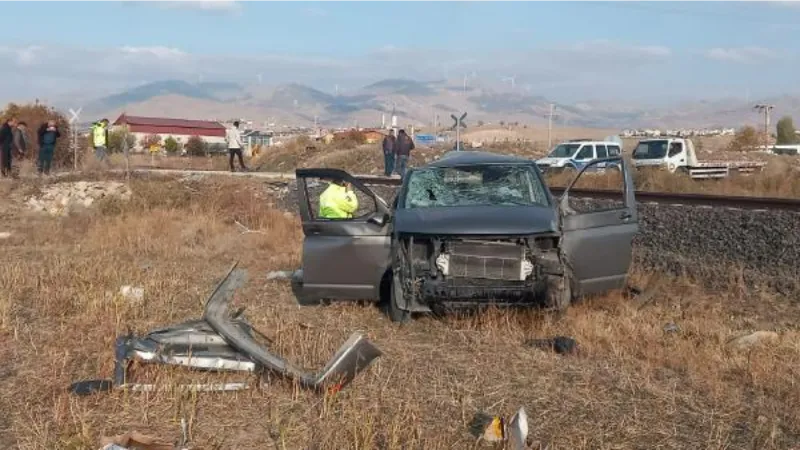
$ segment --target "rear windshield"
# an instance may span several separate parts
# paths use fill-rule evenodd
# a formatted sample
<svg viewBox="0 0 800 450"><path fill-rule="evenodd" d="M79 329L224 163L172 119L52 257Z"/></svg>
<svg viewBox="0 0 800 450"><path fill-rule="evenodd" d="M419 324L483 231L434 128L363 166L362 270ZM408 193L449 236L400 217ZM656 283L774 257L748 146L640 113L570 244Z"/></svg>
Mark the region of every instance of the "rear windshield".
<svg viewBox="0 0 800 450"><path fill-rule="evenodd" d="M633 159L662 159L667 153L667 140L659 141L640 142L637 146L632 155Z"/></svg>
<svg viewBox="0 0 800 450"><path fill-rule="evenodd" d="M426 168L413 171L409 176L403 208L451 207L463 206L549 206L544 184L529 165L475 165L450 168Z"/></svg>

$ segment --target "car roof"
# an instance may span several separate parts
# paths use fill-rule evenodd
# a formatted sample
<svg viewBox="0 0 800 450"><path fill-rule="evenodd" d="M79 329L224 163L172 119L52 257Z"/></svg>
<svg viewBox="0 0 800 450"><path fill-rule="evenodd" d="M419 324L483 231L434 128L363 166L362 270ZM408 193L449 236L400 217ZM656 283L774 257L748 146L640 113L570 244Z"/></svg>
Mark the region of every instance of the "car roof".
<svg viewBox="0 0 800 450"><path fill-rule="evenodd" d="M620 144L616 142L612 141L594 140L585 140L582 139L578 140L572 140L560 143L563 144L598 144L611 145L615 145L619 146Z"/></svg>
<svg viewBox="0 0 800 450"><path fill-rule="evenodd" d="M450 151L437 160L431 162L422 167L446 168L467 165L494 164L534 164L533 160L513 156L494 153L477 151Z"/></svg>

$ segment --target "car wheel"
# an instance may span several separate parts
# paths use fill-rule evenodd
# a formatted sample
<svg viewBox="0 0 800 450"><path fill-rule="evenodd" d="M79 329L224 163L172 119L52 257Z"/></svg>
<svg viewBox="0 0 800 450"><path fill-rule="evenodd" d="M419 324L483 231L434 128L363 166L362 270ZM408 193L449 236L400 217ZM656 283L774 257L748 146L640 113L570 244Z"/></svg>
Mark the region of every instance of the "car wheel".
<svg viewBox="0 0 800 450"><path fill-rule="evenodd" d="M549 276L547 280L546 302L546 306L560 312L566 311L572 302L572 297L571 280L568 274L565 273L563 276Z"/></svg>
<svg viewBox="0 0 800 450"><path fill-rule="evenodd" d="M388 316L392 322L400 323L404 323L409 321L411 317L410 311L401 310L397 303L397 299L403 295L403 291L397 276L393 276L392 279L388 304Z"/></svg>

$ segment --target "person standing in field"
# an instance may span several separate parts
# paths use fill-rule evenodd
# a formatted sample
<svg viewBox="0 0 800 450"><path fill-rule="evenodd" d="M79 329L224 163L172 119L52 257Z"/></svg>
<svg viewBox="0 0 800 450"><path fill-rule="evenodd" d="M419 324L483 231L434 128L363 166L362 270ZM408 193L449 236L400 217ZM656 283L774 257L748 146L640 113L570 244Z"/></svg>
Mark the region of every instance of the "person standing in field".
<svg viewBox="0 0 800 450"><path fill-rule="evenodd" d="M14 148L18 156L22 157L26 155L28 147L27 124L23 121L19 121L14 131Z"/></svg>
<svg viewBox="0 0 800 450"><path fill-rule="evenodd" d="M233 128L226 129L226 138L229 154L229 164L231 173L235 171L234 162L234 156L237 156L242 171L248 170L243 161L241 135L239 129L239 121L234 121Z"/></svg>
<svg viewBox="0 0 800 450"><path fill-rule="evenodd" d="M42 124L38 131L39 152L37 168L39 174L49 175L54 154L57 139L61 136L60 131L57 126L55 120L48 120L48 122Z"/></svg>
<svg viewBox="0 0 800 450"><path fill-rule="evenodd" d="M396 160L395 163L395 169L397 174L402 178L405 174L410 153L415 147L414 143L410 136L407 135L405 130L400 129L394 145L394 151Z"/></svg>
<svg viewBox="0 0 800 450"><path fill-rule="evenodd" d="M0 128L0 176L5 177L11 177L12 157L14 146L14 138L17 122L15 117L10 117Z"/></svg>
<svg viewBox="0 0 800 450"><path fill-rule="evenodd" d="M385 176L390 177L393 172L394 168L395 158L394 149L396 140L394 136L393 131L390 130L388 135L384 137L382 144L382 148L384 157L384 172Z"/></svg>
<svg viewBox="0 0 800 450"><path fill-rule="evenodd" d="M102 162L106 162L108 139L108 125L109 121L105 118L99 122L95 123L92 128L92 137L96 160Z"/></svg>

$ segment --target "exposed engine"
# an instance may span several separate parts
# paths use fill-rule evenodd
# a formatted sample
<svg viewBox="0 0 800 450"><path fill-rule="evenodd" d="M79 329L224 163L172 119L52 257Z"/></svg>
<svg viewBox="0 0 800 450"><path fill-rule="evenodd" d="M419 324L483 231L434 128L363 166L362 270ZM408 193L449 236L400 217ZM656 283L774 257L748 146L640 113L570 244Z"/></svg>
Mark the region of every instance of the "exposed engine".
<svg viewBox="0 0 800 450"><path fill-rule="evenodd" d="M539 236L526 238L486 239L454 238L443 237L439 238L409 236L400 241L401 260L401 278L405 292L413 292L416 301L425 303L434 302L457 303L461 301L476 301L514 303L532 303L545 287L545 277L547 273L558 272L557 236Z"/></svg>

